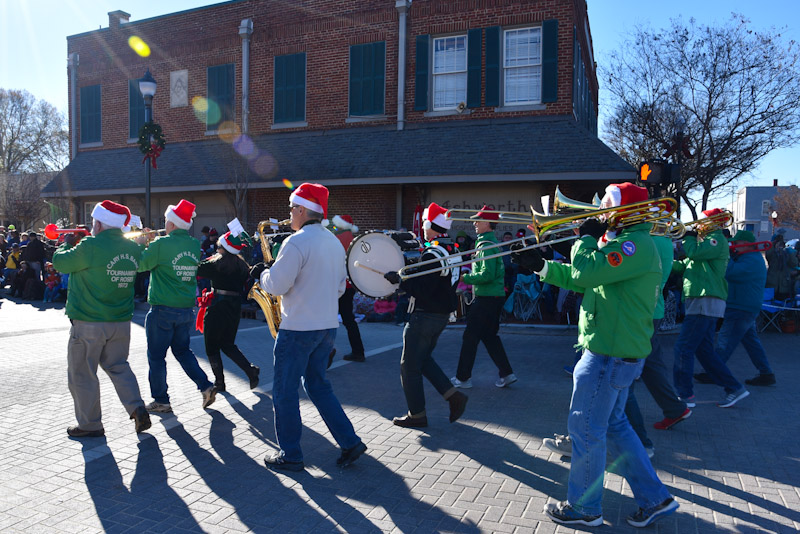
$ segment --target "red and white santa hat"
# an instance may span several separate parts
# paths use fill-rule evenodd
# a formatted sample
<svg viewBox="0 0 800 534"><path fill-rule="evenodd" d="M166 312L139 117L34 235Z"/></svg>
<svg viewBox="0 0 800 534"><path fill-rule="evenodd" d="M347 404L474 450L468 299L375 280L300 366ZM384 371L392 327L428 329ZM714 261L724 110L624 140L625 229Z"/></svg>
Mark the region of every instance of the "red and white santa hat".
<svg viewBox="0 0 800 534"><path fill-rule="evenodd" d="M128 225L131 218L131 213L128 207L110 200L105 200L96 204L90 215L96 220L107 226L115 228L122 228Z"/></svg>
<svg viewBox="0 0 800 534"><path fill-rule="evenodd" d="M229 231L222 235L219 241L226 250L234 255L239 254L246 245L238 236L233 236L230 231Z"/></svg>
<svg viewBox="0 0 800 534"><path fill-rule="evenodd" d="M723 210L719 208L712 208L714 209L705 210L702 212L703 218L713 217L714 216L723 213Z"/></svg>
<svg viewBox="0 0 800 534"><path fill-rule="evenodd" d="M447 210L434 202L432 202L423 212L422 216L423 218L423 227L426 229L431 229L433 224L445 230L450 229L452 221L446 218Z"/></svg>
<svg viewBox="0 0 800 534"><path fill-rule="evenodd" d="M353 218L349 215L335 215L332 221L334 225L338 228L345 230L350 230L353 234L357 233L359 229L358 226L353 223Z"/></svg>
<svg viewBox="0 0 800 534"><path fill-rule="evenodd" d="M322 214L327 220L328 202L329 192L327 188L320 184L307 183L303 183L292 192L289 199L291 203L302 206L312 211Z"/></svg>
<svg viewBox="0 0 800 534"><path fill-rule="evenodd" d="M196 213L194 204L182 198L176 207L176 205L169 205L165 213L166 221L171 222L180 229L188 230L191 226Z"/></svg>
<svg viewBox="0 0 800 534"><path fill-rule="evenodd" d="M637 186L629 182L617 184L610 184L606 189L601 205L606 206L615 207L644 201L648 200L648 193L646 188Z"/></svg>

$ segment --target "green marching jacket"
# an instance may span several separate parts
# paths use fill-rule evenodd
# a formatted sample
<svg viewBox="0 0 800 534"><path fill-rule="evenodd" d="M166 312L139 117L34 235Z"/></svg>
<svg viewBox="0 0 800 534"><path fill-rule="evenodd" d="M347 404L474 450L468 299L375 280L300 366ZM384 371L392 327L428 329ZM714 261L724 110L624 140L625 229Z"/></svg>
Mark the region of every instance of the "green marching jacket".
<svg viewBox="0 0 800 534"><path fill-rule="evenodd" d="M201 249L200 242L188 234L188 230L176 229L166 236L160 237L151 242L143 252L139 268L140 272L151 271L151 275L148 293L148 300L151 306L159 305L177 308L192 308L195 304L197 283L196 278L197 270L201 255Z"/></svg>
<svg viewBox="0 0 800 534"><path fill-rule="evenodd" d="M505 297L504 282L505 269L501 257L479 261L472 264L472 273L464 274L463 283L473 285L473 291L475 296L494 296ZM493 230L479 235L474 248L478 248L499 242L498 241ZM500 246L488 250L475 253L474 259L478 259L501 252Z"/></svg>
<svg viewBox="0 0 800 534"><path fill-rule="evenodd" d="M121 230L115 228L102 231L96 236L85 237L73 247L65 243L58 248L53 256L53 266L57 271L70 274L66 313L69 319L92 322L122 322L131 320L134 309L134 284L142 250L140 246L123 236Z"/></svg>
<svg viewBox="0 0 800 534"><path fill-rule="evenodd" d="M687 257L673 263L672 271L683 273L683 298L715 297L726 301L728 294L728 286L725 275L729 259L729 245L721 230L717 230L708 234L703 239L693 236L688 236L684 239L683 247Z"/></svg>
<svg viewBox="0 0 800 534"><path fill-rule="evenodd" d="M580 312L578 346L595 353L618 358L646 358L651 350L650 338L653 332L653 317L662 276L661 264L656 247L650 235L651 224L638 224L625 229L600 250L596 239L590 236L582 236L571 249L571 265L548 261L546 273L541 281L584 294Z"/></svg>

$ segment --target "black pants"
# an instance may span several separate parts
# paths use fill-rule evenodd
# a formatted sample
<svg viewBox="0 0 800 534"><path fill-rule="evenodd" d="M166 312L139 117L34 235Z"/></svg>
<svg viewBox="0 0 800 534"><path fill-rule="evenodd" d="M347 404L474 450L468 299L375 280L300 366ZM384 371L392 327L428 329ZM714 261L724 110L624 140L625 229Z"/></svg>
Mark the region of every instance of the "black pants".
<svg viewBox="0 0 800 534"><path fill-rule="evenodd" d="M467 316L466 327L462 339L462 344L456 376L460 381L467 381L471 376L479 342L483 342L491 358L497 367L501 378L507 376L513 372L503 345L498 335L500 314L505 301L504 297L493 297L477 296L469 309Z"/></svg>
<svg viewBox="0 0 800 534"><path fill-rule="evenodd" d="M249 376L253 371L252 365L235 344L235 340L241 316L241 303L239 297L215 295L211 305L206 311L204 322L204 337L206 353L217 382L224 382L223 366L220 351L223 352Z"/></svg>
<svg viewBox="0 0 800 534"><path fill-rule="evenodd" d="M359 329L353 311L353 299L355 292L355 288L349 287L339 299L338 304L339 313L342 317L342 321L347 331L349 341L352 353L357 356L364 356L364 348Z"/></svg>

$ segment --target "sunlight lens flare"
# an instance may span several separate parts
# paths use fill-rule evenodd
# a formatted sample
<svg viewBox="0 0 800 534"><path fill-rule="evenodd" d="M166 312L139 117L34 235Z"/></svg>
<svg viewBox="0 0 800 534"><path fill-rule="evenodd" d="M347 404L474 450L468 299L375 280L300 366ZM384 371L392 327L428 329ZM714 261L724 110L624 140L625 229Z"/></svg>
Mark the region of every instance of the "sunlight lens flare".
<svg viewBox="0 0 800 534"><path fill-rule="evenodd" d="M149 57L151 53L150 47L138 36L131 36L128 40L129 46L141 57Z"/></svg>
<svg viewBox="0 0 800 534"><path fill-rule="evenodd" d="M289 189L294 189L292 182L287 179L283 179L282 181L284 186Z"/></svg>

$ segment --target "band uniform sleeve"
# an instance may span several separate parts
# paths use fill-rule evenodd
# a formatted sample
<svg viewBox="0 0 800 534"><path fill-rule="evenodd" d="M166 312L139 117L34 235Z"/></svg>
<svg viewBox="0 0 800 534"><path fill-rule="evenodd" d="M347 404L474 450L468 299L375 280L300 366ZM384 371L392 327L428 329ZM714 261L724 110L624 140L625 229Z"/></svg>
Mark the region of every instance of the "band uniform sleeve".
<svg viewBox="0 0 800 534"><path fill-rule="evenodd" d="M620 238L610 241L601 251L598 247L597 241L590 236L583 236L572 250L572 278L575 284L584 288L592 288L603 285L616 283L639 276L641 271L643 252L629 256L623 255ZM612 261L612 253L617 258L625 258L618 263Z"/></svg>
<svg viewBox="0 0 800 534"><path fill-rule="evenodd" d="M299 272L303 265L303 259L300 250L292 244L290 240L286 240L282 245L275 261L271 268L264 271L261 275L259 282L262 288L268 293L274 295L284 295L290 290L294 283Z"/></svg>
<svg viewBox="0 0 800 534"><path fill-rule="evenodd" d="M147 247L143 249L138 269L138 272L144 272L149 271L155 268L159 265L159 251L161 247L159 238L150 243Z"/></svg>
<svg viewBox="0 0 800 534"><path fill-rule="evenodd" d="M584 294L585 289L575 284L572 278L572 266L549 260L545 262L545 266L539 274L543 283L547 283L554 286Z"/></svg>
<svg viewBox="0 0 800 534"><path fill-rule="evenodd" d="M89 268L91 261L91 247L86 240L80 240L77 245L71 247L65 243L60 246L53 255L53 266L55 270L64 273L73 273Z"/></svg>
<svg viewBox="0 0 800 534"><path fill-rule="evenodd" d="M720 258L728 254L728 242L721 236L713 236L715 232L702 239L692 236L688 237L684 240L683 247L686 254L689 259L697 261L706 261Z"/></svg>

